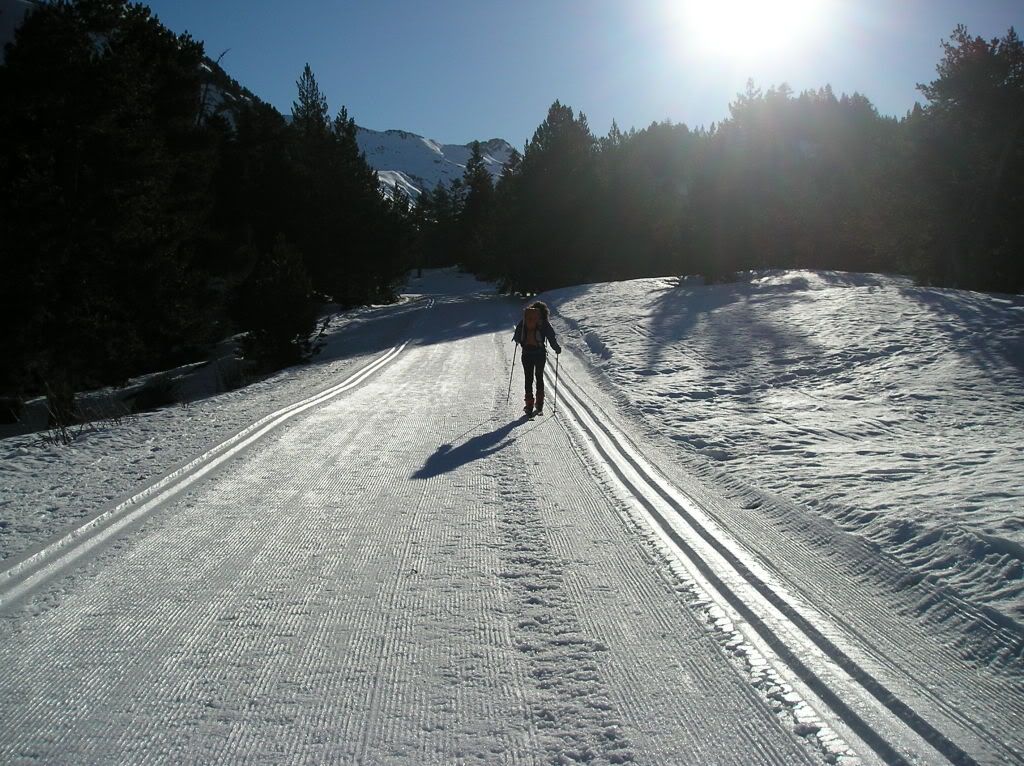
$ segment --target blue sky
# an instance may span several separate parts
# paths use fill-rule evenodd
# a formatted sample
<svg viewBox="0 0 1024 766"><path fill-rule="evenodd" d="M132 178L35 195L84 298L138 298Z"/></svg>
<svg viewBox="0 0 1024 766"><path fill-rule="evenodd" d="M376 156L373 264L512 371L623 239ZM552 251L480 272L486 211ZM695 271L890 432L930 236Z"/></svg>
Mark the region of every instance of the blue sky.
<svg viewBox="0 0 1024 766"><path fill-rule="evenodd" d="M797 91L830 83L837 93L858 91L868 96L882 113L902 115L919 99L915 83L933 80L943 41L958 22L988 39L1024 25L1023 0L782 0L752 5L750 0L708 0L702 4L681 0L522 0L515 3L463 0L432 2L410 0L269 2L265 0L154 0L148 3L168 27L203 40L212 58L229 49L221 64L233 77L284 112L290 111L301 69L309 61L334 113L343 104L360 125L375 129L401 128L451 144L500 137L522 148L556 98L585 113L595 134L605 134L615 118L622 129L664 120L704 126L728 116L728 104L751 76L760 87L786 82ZM761 7L772 11L748 23Z"/></svg>

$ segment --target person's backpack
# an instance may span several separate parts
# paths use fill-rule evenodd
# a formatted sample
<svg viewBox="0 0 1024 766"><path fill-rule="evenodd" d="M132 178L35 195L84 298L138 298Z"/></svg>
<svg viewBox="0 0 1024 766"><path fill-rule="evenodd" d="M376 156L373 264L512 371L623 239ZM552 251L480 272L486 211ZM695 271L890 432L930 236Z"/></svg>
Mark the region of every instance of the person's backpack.
<svg viewBox="0 0 1024 766"><path fill-rule="evenodd" d="M527 307L524 311L523 327L522 334L522 344L524 348L528 348L533 347L537 348L542 347L544 342L542 326L543 322L543 316L540 310L534 307Z"/></svg>

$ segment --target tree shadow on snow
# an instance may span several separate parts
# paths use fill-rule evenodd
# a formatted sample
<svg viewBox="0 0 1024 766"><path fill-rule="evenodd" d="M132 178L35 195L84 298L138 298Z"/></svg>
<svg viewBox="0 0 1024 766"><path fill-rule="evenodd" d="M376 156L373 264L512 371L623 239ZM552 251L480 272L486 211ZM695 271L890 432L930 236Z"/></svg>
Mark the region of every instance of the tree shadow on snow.
<svg viewBox="0 0 1024 766"><path fill-rule="evenodd" d="M314 365L350 357L380 353L407 340L411 346L422 346L460 341L474 336L506 331L510 340L520 311L520 302L505 296L484 293L455 296L433 296L410 302L403 306L386 306L361 316L332 337L322 350L313 360Z"/></svg>
<svg viewBox="0 0 1024 766"><path fill-rule="evenodd" d="M900 290L904 296L921 304L936 316L939 330L945 333L950 348L970 356L980 368L990 375L998 375L1010 368L1024 374L1024 297L1016 295L975 292L938 288L908 287Z"/></svg>
<svg viewBox="0 0 1024 766"><path fill-rule="evenodd" d="M678 365L701 368L708 379L722 382L723 378L735 376L753 393L777 383L778 375L795 362L809 362L824 353L800 329L774 321L766 321L766 317L785 316L799 304L808 300L807 285L798 279L786 284L766 285L745 281L709 286L688 281L677 286L663 289L655 300L649 326L651 336L659 341L651 345L646 364L650 371L670 370ZM699 326L700 336L692 337Z"/></svg>
<svg viewBox="0 0 1024 766"><path fill-rule="evenodd" d="M495 333L507 333L507 339L511 339L514 326L520 316L522 301L503 295L480 294L476 295L437 297L432 307L425 310L410 328L409 335L413 345L429 345L453 342L479 335Z"/></svg>
<svg viewBox="0 0 1024 766"><path fill-rule="evenodd" d="M427 479L449 472L474 461L486 458L500 451L514 442L515 438L507 438L517 429L531 422L525 415L489 432L475 436L456 447L449 443L441 445L411 477L413 479Z"/></svg>

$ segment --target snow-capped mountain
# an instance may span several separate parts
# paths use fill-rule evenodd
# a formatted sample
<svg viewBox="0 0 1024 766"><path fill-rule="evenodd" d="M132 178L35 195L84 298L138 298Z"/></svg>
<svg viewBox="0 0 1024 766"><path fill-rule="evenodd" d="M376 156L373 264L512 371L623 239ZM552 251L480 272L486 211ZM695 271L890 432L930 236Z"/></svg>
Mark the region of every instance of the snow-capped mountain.
<svg viewBox="0 0 1024 766"><path fill-rule="evenodd" d="M444 144L415 134L400 130L376 131L360 127L357 134L357 141L370 166L377 170L383 192L391 194L396 185L414 199L424 190L431 190L439 183L449 184L462 176L472 152L471 145ZM481 149L486 166L496 180L514 148L504 139L492 139L481 143Z"/></svg>
<svg viewBox="0 0 1024 766"><path fill-rule="evenodd" d="M445 144L402 130L379 131L358 127L357 141L370 166L378 172L382 193L391 197L396 186L414 200L425 189L433 189L438 183L449 184L462 176L472 152L471 145ZM235 121L235 107L241 100L252 100L254 96L224 72L216 62L208 59L202 66L203 85L202 100L204 113L222 115L233 125ZM0 0L0 62L3 62L3 45L13 39L15 31L27 12L39 4L36 0ZM495 138L480 143L485 164L496 181L514 148L504 139Z"/></svg>

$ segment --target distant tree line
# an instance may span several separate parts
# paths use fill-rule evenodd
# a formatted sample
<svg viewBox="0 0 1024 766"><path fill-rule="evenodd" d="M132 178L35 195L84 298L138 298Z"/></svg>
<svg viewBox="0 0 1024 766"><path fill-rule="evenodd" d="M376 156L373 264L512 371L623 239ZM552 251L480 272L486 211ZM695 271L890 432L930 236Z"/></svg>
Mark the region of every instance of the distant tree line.
<svg viewBox="0 0 1024 766"><path fill-rule="evenodd" d="M900 119L883 117L862 94L836 96L829 87L796 95L788 87L749 88L730 105L729 119L699 131L668 122L595 137L583 115L556 101L521 154L515 151L495 183L476 144L461 181L423 193L412 208L401 194L387 200L357 146L355 123L343 107L333 118L308 64L299 79L290 121L229 78L196 40L166 30L145 6L122 0L60 0L42 4L24 19L0 71L0 398L47 394L57 419L74 419L74 392L201 358L210 344L241 332L246 356L267 370L308 357L318 306L331 300L344 307L391 300L408 267L457 264L519 293L584 282L698 272L715 282L749 268L791 267L911 273L927 284L1011 292L1024 288L1024 47L1014 31L988 42L958 27L947 44L934 81L920 87L928 103Z"/></svg>
<svg viewBox="0 0 1024 766"><path fill-rule="evenodd" d="M319 303L334 301L345 307L390 300L407 269L411 226L404 204L387 201L379 192L377 178L357 149L355 124L343 108L333 120L308 64L301 76L291 121L228 78L192 37L171 33L142 5L120 0L61 0L40 5L24 19L0 70L0 394L21 397L47 392L57 417L73 418L73 393L88 387L121 383L133 375L198 359L208 344L244 331L247 356L269 369L306 357Z"/></svg>
<svg viewBox="0 0 1024 766"><path fill-rule="evenodd" d="M1014 30L991 42L970 35L961 25L946 44L936 81L919 87L929 103L898 119L881 116L864 95L838 96L828 87L795 95L786 85L762 91L752 85L731 104L729 118L705 131L667 122L623 133L614 123L607 136L595 138L584 115L556 101L520 156L516 153L495 185L486 174L477 146L460 183L423 194L414 211L421 257L429 264L452 263L503 283L510 291L533 292L576 283L684 273L703 273L710 282L728 279L738 270L785 267L909 273L925 284L1018 293L1024 289L1024 50Z"/></svg>

